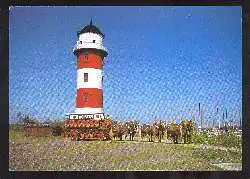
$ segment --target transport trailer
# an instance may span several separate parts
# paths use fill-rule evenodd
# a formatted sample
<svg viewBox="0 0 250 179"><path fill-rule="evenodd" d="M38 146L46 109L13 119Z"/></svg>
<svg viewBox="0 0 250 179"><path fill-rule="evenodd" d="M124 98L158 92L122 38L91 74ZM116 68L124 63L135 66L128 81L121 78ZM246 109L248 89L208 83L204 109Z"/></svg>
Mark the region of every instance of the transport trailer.
<svg viewBox="0 0 250 179"><path fill-rule="evenodd" d="M111 138L109 134L111 129L112 124L112 120L110 119L103 119L99 120L93 119L67 119L65 125L65 137L70 137L72 141L73 140L77 141L80 140L110 140Z"/></svg>

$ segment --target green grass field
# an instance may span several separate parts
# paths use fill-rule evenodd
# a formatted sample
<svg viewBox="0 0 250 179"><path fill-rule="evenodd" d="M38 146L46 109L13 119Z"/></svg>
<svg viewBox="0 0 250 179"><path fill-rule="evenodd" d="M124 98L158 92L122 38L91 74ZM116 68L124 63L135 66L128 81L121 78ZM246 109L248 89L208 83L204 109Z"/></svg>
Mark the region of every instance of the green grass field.
<svg viewBox="0 0 250 179"><path fill-rule="evenodd" d="M224 170L215 164L226 163L237 163L240 167L242 156L241 148L236 148L198 144L171 144L164 142L160 143L156 142L138 141L77 141L77 142L61 137L24 137L23 132L18 132L10 131L9 136L9 171L18 171L22 170L29 171L54 170L68 171L103 170L165 170L169 171L182 170L186 171L189 170L201 171L206 170Z"/></svg>

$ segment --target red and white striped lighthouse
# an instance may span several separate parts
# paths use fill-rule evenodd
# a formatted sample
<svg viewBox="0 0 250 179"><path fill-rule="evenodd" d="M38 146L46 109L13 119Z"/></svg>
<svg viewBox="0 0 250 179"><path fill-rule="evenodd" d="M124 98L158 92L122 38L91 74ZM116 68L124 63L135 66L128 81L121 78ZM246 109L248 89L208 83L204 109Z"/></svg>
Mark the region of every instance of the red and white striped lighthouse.
<svg viewBox="0 0 250 179"><path fill-rule="evenodd" d="M75 115L80 114L89 114L91 115L103 113L103 64L104 58L108 54L106 49L103 45L104 34L94 25L93 25L91 20L90 24L84 27L81 31L77 32L78 39L76 44L73 50L74 55L77 57L77 85L76 102Z"/></svg>

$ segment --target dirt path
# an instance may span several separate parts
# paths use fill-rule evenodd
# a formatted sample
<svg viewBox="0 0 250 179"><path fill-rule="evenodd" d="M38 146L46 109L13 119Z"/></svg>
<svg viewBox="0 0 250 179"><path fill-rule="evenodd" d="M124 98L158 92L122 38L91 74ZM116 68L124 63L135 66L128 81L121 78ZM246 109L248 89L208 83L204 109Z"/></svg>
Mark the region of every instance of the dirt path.
<svg viewBox="0 0 250 179"><path fill-rule="evenodd" d="M219 167L225 170L230 170L231 171L235 170L238 171L242 170L242 163L213 163L212 165Z"/></svg>
<svg viewBox="0 0 250 179"><path fill-rule="evenodd" d="M237 152L241 152L242 150L237 148L218 146L209 145L205 144L183 144L184 147L191 147L201 149L206 149L219 150L228 151L228 150Z"/></svg>

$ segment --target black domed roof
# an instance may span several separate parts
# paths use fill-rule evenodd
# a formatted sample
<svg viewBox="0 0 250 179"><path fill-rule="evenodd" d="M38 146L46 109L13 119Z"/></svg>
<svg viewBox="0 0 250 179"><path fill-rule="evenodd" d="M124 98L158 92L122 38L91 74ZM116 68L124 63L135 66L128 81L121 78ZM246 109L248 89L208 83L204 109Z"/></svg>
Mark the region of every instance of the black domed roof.
<svg viewBox="0 0 250 179"><path fill-rule="evenodd" d="M104 39L104 34L94 25L92 24L92 20L91 20L89 25L85 26L82 30L77 32L77 34L78 36L83 33L87 33L90 32L95 33L101 35Z"/></svg>

